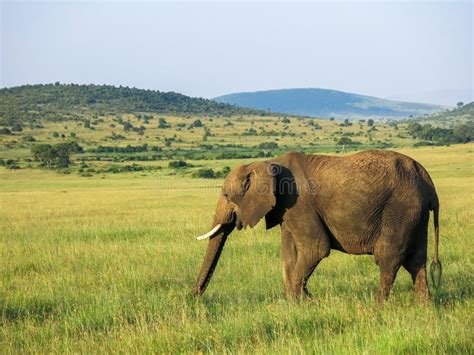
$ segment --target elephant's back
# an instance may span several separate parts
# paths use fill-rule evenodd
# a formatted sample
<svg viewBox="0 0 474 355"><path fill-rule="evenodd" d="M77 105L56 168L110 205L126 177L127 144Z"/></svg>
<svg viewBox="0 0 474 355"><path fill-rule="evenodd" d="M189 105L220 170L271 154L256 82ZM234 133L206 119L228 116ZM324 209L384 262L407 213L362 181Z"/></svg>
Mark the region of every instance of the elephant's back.
<svg viewBox="0 0 474 355"><path fill-rule="evenodd" d="M316 184L318 194L322 197L318 207L327 225L334 236L347 252L358 253L370 252L383 227L392 230L402 223L416 224L421 215L428 210L431 201L436 194L431 180L425 169L416 161L404 155L390 151L366 151L354 155L327 160L320 176L321 181Z"/></svg>
<svg viewBox="0 0 474 355"><path fill-rule="evenodd" d="M347 172L364 175L372 181L380 179L389 184L394 186L399 185L417 185L422 182L434 186L428 173L424 167L418 162L412 158L397 152L386 150L370 150L357 153L343 158L344 162L343 165Z"/></svg>

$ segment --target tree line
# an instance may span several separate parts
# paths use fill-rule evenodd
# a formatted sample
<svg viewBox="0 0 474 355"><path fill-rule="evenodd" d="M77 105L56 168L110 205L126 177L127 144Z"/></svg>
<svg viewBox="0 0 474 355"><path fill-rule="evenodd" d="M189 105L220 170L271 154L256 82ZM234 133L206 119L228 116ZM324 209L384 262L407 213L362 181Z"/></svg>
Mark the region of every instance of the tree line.
<svg viewBox="0 0 474 355"><path fill-rule="evenodd" d="M453 128L446 128L434 127L430 124L422 124L415 122L411 122L408 126L408 132L415 138L439 144L444 144L467 143L474 140L474 123L461 124Z"/></svg>

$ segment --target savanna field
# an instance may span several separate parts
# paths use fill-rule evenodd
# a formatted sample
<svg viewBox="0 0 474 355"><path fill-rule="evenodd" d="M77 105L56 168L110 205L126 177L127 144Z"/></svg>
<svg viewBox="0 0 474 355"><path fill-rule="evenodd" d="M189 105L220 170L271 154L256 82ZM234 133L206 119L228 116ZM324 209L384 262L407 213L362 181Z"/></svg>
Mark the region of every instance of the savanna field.
<svg viewBox="0 0 474 355"><path fill-rule="evenodd" d="M371 256L353 256L334 251L318 267L308 286L317 302L287 302L282 289L279 228L264 231L264 224L231 235L206 293L200 299L191 297L190 292L200 267L207 243L195 241L195 237L209 229L222 179L202 179L179 173L170 173L165 161L144 162L142 166L161 165L161 169L112 174L94 173L83 176L77 171L66 174L55 171L27 167L17 170L0 167L0 349L2 353L61 352L234 352L389 353L474 353L474 249L472 239L474 227L474 143L441 147L398 147L392 148L419 160L432 175L440 200L440 254L444 272L441 288L435 293L431 287L433 301L427 304L415 304L410 277L404 269L400 269L390 301L379 307L373 297L379 280L378 270ZM217 171L225 166L234 167L250 159L195 160L194 165L210 167ZM11 148L2 150L3 156L21 159L29 154L27 148L15 147L6 139ZM433 253L433 227L430 220L429 253ZM100 139L97 129L89 140ZM283 141L296 141L286 136ZM299 142L304 145L305 135Z"/></svg>
<svg viewBox="0 0 474 355"><path fill-rule="evenodd" d="M321 119L281 115L229 106L173 94L93 85L57 85L20 87L0 92L0 190L0 353L126 352L191 353L207 352L276 353L300 352L330 353L474 353L473 316L474 252L471 238L474 227L474 143L454 144L472 140L473 105L414 122ZM265 232L264 224L231 234L207 291L200 299L190 296L208 243L194 238L209 230L223 177L232 168L246 162L274 157L288 151L344 155L366 149L393 149L413 157L425 166L435 182L440 200L440 254L444 269L442 285L428 304L415 304L409 274L401 268L390 301L379 307L374 299L380 273L371 256L351 256L335 251L319 265L309 284L315 302L287 302L284 297L281 272L279 227ZM430 222L429 253L433 253L433 226Z"/></svg>

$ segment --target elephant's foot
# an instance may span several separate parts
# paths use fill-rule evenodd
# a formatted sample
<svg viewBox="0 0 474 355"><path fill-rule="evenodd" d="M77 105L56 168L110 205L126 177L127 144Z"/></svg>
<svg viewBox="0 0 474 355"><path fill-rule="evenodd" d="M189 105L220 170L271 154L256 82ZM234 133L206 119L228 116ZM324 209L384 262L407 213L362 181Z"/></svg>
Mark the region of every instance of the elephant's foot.
<svg viewBox="0 0 474 355"><path fill-rule="evenodd" d="M384 303L388 300L388 296L383 295L380 291L379 289L376 293L375 298L376 303L380 305Z"/></svg>
<svg viewBox="0 0 474 355"><path fill-rule="evenodd" d="M379 288L376 293L375 298L376 303L381 304L385 303L389 298L390 292L392 290L384 288Z"/></svg>
<svg viewBox="0 0 474 355"><path fill-rule="evenodd" d="M307 301L316 302L316 300L306 287L301 287L297 289L293 289L287 288L285 289L285 293L287 300L292 301Z"/></svg>
<svg viewBox="0 0 474 355"><path fill-rule="evenodd" d="M426 290L416 290L416 288L414 293L415 295L415 302L421 304L425 304L430 303L431 299L430 298L429 292Z"/></svg>

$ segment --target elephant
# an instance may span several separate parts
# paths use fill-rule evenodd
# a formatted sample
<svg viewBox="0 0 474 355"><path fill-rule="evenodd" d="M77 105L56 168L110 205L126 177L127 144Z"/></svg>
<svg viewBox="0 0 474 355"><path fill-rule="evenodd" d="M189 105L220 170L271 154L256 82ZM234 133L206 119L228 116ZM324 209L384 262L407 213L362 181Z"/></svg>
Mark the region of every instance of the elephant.
<svg viewBox="0 0 474 355"><path fill-rule="evenodd" d="M345 253L359 255L366 254L372 255L380 270L380 281L376 296L377 302L388 299L399 268L403 266L411 275L416 299L425 300L429 298L426 267L427 255L428 224L431 210L434 217L434 254L431 270L433 284L441 282L441 264L438 256L439 234L439 201L434 185L428 173L422 165L408 156L388 150L368 150L345 156L336 156L290 152L270 160L255 162L234 168L226 177L218 200L211 231L196 239L209 239L206 253L192 293L196 296L202 295L208 286L228 236L236 228L254 227L264 216L267 230L279 225L281 230L281 257L283 265L283 283L286 297L290 299L311 298L307 285L308 280L321 260L329 255L332 249Z"/></svg>

